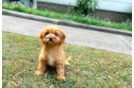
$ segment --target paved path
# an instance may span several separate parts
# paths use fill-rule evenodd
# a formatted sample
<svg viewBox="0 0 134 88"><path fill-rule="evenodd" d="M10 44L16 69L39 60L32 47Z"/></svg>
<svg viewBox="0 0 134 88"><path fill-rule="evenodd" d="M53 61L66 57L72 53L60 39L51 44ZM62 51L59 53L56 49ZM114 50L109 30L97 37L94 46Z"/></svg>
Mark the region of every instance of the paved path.
<svg viewBox="0 0 134 88"><path fill-rule="evenodd" d="M110 33L96 31L83 29L81 28L68 27L68 26L57 25L55 24L43 22L32 20L21 18L11 16L3 15L2 16L2 30L5 31L16 33L27 35L31 36L38 37L39 34L41 30L45 27L49 25L53 25L58 27L62 29L65 33L67 37L66 39L66 43L82 46L84 46L94 48L101 49L109 51L121 53L125 54L132 55L132 37L128 36L119 35Z"/></svg>

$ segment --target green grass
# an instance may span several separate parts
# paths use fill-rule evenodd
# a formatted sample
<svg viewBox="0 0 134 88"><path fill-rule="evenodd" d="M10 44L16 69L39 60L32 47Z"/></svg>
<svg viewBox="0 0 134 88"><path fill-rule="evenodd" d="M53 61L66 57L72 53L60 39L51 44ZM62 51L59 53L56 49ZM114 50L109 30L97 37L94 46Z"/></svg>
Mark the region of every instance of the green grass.
<svg viewBox="0 0 134 88"><path fill-rule="evenodd" d="M17 4L13 5L11 4L3 3L2 6L2 8L6 9L13 10L21 12L28 13L41 16L52 18L59 19L67 19L71 21L74 21L88 24L102 26L107 27L120 29L128 31L132 31L132 21L128 21L119 23L115 22L108 22L104 20L97 19L93 17L88 17L90 16L85 17L81 15L79 16L75 14L60 13L46 10L33 9L29 7L27 7L21 6Z"/></svg>
<svg viewBox="0 0 134 88"><path fill-rule="evenodd" d="M67 58L72 55L72 58L70 62L71 66L66 66L65 69L65 73L66 79L65 81L61 81L56 78L56 70L54 69L49 68L42 76L36 76L34 73L38 64L38 56L42 47L42 44L41 44L39 39L33 37L17 34L12 33L2 32L2 87L5 88L5 87L12 88L18 87L19 88L39 88L37 87L44 88L117 88L131 88L132 86L132 57L128 55L125 55L106 51L84 47L67 44L64 44L65 56Z"/></svg>

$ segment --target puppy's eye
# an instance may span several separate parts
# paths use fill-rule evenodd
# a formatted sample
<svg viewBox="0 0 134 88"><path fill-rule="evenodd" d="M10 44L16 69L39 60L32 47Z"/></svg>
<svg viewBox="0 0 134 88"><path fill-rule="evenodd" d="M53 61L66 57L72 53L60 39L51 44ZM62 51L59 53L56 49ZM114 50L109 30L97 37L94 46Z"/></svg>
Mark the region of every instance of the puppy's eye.
<svg viewBox="0 0 134 88"><path fill-rule="evenodd" d="M56 36L59 34L55 33Z"/></svg>
<svg viewBox="0 0 134 88"><path fill-rule="evenodd" d="M47 36L49 33L46 33Z"/></svg>

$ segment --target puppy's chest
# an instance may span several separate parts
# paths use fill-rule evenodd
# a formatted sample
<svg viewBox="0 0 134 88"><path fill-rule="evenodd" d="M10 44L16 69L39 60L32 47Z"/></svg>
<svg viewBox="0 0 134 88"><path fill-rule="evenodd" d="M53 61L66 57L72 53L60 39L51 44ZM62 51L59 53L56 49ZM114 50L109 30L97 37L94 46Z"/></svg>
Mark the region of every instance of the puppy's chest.
<svg viewBox="0 0 134 88"><path fill-rule="evenodd" d="M48 55L48 59L47 64L51 66L54 66L56 64L57 58L56 54L50 53Z"/></svg>
<svg viewBox="0 0 134 88"><path fill-rule="evenodd" d="M51 66L53 66L55 62L53 58L49 56L48 57L48 63L47 64Z"/></svg>

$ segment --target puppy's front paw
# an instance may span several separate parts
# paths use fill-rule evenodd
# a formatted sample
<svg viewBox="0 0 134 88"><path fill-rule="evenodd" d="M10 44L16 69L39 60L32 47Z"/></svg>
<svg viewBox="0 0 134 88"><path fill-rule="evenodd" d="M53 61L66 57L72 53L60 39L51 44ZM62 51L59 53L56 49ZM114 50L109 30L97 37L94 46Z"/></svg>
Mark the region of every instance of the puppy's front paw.
<svg viewBox="0 0 134 88"><path fill-rule="evenodd" d="M38 76L44 74L44 72L37 70L36 69L35 74Z"/></svg>
<svg viewBox="0 0 134 88"><path fill-rule="evenodd" d="M57 76L57 78L61 80L65 80L66 78L63 76Z"/></svg>

